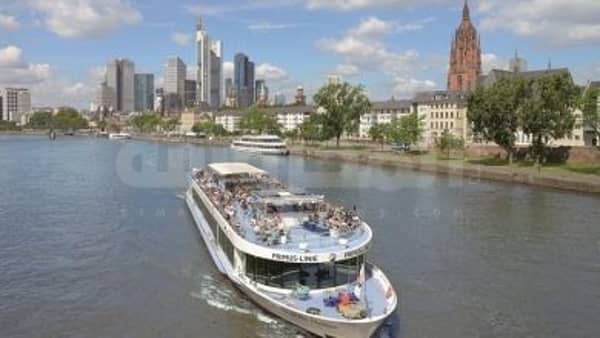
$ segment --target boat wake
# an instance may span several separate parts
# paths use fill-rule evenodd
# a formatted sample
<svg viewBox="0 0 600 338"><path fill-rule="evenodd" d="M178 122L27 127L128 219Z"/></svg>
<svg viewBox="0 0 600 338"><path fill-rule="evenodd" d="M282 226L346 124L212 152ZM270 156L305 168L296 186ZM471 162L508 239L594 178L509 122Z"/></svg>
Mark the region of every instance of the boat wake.
<svg viewBox="0 0 600 338"><path fill-rule="evenodd" d="M287 324L268 315L263 312L249 301L239 295L236 291L228 287L223 289L223 283L208 275L202 276L200 292L192 291L189 295L193 298L205 301L210 306L219 310L253 317L258 321L267 326L268 330L260 334L261 337L269 338L270 337L283 337L294 336L296 328L292 328Z"/></svg>

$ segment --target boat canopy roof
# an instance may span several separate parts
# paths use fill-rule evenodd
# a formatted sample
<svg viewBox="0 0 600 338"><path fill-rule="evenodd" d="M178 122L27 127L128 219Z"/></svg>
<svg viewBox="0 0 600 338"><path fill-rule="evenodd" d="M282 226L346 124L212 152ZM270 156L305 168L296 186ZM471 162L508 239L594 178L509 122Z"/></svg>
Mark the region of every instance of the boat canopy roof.
<svg viewBox="0 0 600 338"><path fill-rule="evenodd" d="M226 163L213 163L208 166L213 171L218 175L223 177L230 176L253 175L263 174L266 172L257 168L246 163L241 163L230 162Z"/></svg>

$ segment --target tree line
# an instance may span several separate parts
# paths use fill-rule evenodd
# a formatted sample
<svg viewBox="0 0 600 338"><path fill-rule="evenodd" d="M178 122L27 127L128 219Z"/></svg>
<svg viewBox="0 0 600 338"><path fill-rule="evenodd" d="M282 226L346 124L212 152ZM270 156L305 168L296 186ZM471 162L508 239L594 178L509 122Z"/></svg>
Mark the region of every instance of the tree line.
<svg viewBox="0 0 600 338"><path fill-rule="evenodd" d="M492 85L487 87L482 86L477 88L468 99L468 119L475 137L485 141L493 142L506 151L508 162L512 163L516 149L517 135L519 131L530 137L531 144L529 148L530 155L539 166L545 162L549 146L551 142L571 135L576 123L575 109L584 107L584 123L597 125L598 115L597 107L591 104L594 92L582 96L582 90L574 84L570 76L565 73L544 76L532 79L527 79L517 76L501 78ZM592 115L596 122L592 122Z"/></svg>
<svg viewBox="0 0 600 338"><path fill-rule="evenodd" d="M66 131L74 131L89 128L89 123L76 109L70 108L63 108L55 114L48 112L35 112L30 118L28 123L24 128L33 129L49 130L54 129Z"/></svg>

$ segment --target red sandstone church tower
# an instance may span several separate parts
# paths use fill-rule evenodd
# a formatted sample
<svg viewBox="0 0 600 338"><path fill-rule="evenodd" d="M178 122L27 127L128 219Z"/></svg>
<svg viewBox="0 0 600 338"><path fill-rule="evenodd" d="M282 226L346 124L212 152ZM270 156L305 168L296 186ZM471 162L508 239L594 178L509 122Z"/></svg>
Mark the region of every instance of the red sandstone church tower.
<svg viewBox="0 0 600 338"><path fill-rule="evenodd" d="M467 1L465 0L462 21L459 27L456 31L452 44L450 60L450 67L448 77L448 91L465 91L472 90L477 84L478 79L482 72L480 39L476 29L472 23L470 17L470 12Z"/></svg>

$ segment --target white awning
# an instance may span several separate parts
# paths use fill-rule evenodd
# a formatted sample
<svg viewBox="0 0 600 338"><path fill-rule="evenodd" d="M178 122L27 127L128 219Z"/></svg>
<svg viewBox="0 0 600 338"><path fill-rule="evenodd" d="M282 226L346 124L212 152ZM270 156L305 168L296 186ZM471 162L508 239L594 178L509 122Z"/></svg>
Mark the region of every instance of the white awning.
<svg viewBox="0 0 600 338"><path fill-rule="evenodd" d="M214 171L217 175L224 176L230 176L241 175L248 174L246 175L264 174L265 171L245 163L226 162L228 163L213 163L209 165L209 168Z"/></svg>

